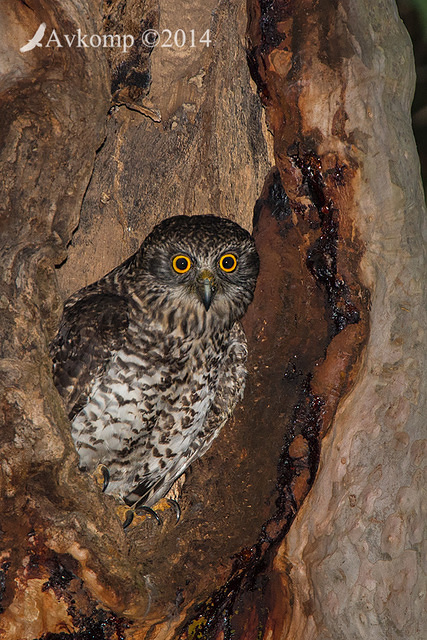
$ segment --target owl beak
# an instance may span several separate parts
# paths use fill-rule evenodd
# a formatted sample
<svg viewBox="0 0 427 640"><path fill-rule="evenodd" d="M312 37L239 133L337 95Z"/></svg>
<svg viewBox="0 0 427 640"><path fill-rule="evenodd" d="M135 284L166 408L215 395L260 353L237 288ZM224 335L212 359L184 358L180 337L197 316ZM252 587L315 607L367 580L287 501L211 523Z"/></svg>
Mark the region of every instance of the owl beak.
<svg viewBox="0 0 427 640"><path fill-rule="evenodd" d="M214 276L211 272L207 270L203 270L199 275L197 288L199 296L207 312L209 309L216 289L215 284Z"/></svg>

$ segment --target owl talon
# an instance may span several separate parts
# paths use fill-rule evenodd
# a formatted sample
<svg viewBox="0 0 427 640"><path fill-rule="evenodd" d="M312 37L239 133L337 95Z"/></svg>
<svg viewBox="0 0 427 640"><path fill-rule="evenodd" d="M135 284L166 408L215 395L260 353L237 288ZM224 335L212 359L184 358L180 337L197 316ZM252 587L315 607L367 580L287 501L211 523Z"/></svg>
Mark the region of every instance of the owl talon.
<svg viewBox="0 0 427 640"><path fill-rule="evenodd" d="M137 515L139 515L138 511L139 512L141 511L152 517L156 519L158 525L161 526L163 522L161 518L156 511L155 512L152 508L145 506L141 506L135 505L134 510Z"/></svg>
<svg viewBox="0 0 427 640"><path fill-rule="evenodd" d="M134 518L134 511L131 509L129 509L126 513L126 517L124 522L123 525L122 524L124 530L125 530L129 527L132 522Z"/></svg>
<svg viewBox="0 0 427 640"><path fill-rule="evenodd" d="M131 508L127 510L125 516L125 520L122 526L125 531L130 525L133 521L135 514L138 516L144 513L149 516L154 518L159 526L163 524L162 520L158 513L151 508L146 506L140 506L136 505Z"/></svg>
<svg viewBox="0 0 427 640"><path fill-rule="evenodd" d="M91 474L95 481L97 485L101 490L104 493L108 487L110 482L110 475L109 470L103 463L99 463L93 473Z"/></svg>
<svg viewBox="0 0 427 640"><path fill-rule="evenodd" d="M167 498L166 500L169 505L173 508L175 509L176 515L176 525L179 521L181 516L181 509L179 503L175 500L171 498Z"/></svg>
<svg viewBox="0 0 427 640"><path fill-rule="evenodd" d="M101 470L103 477L103 481L102 492L105 492L109 484L110 480L110 474L108 468L104 465L100 465Z"/></svg>

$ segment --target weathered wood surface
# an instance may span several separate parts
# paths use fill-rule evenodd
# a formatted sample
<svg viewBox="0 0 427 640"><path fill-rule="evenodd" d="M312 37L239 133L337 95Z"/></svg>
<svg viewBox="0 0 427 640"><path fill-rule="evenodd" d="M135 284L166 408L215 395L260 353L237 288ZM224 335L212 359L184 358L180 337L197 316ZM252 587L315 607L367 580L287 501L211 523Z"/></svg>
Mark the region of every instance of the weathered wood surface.
<svg viewBox="0 0 427 640"><path fill-rule="evenodd" d="M184 20L178 2L104 2L104 26L96 2L5 3L9 52L1 57L2 174L5 178L2 219L2 326L1 536L0 628L8 639L33 639L45 633L79 633L79 638L320 638L422 638L421 493L423 336L421 221L424 209L409 115L413 76L410 46L392 3L292 3L248 1L226 1L189 2ZM229 216L250 229L256 199L254 229L262 264L255 300L244 322L251 348L250 375L244 402L206 456L195 464L182 490L182 521L175 527L168 512L160 529L150 519L123 534L113 498L103 497L92 479L79 472L61 403L52 385L46 348L60 314L60 299L103 274L130 254L157 220L176 213L212 213ZM24 56L18 51L43 20L56 30L140 34L146 28L211 30L212 46L178 50L135 48L129 53L37 48ZM55 281L53 267L61 263L80 214L80 224ZM265 109L270 134L266 131L258 91ZM110 103L108 61L114 96Z"/></svg>

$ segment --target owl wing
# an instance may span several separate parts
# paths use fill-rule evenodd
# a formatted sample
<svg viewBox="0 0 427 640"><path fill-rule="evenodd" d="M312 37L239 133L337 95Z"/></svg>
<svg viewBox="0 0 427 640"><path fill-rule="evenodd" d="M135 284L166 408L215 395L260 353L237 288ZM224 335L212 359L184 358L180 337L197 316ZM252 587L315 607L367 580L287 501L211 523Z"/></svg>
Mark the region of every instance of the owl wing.
<svg viewBox="0 0 427 640"><path fill-rule="evenodd" d="M119 349L123 343L129 322L129 303L125 297L106 292L91 294L66 305L59 330L50 347L50 352L53 363L53 375L55 384L64 401L71 420L86 403L94 380L104 371L113 351Z"/></svg>

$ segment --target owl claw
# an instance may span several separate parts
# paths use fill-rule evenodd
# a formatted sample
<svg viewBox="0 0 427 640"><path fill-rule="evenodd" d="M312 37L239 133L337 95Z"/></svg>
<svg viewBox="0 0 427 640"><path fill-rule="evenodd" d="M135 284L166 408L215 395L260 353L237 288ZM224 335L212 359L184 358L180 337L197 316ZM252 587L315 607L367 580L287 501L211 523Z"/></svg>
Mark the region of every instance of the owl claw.
<svg viewBox="0 0 427 640"><path fill-rule="evenodd" d="M176 510L176 525L179 521L181 516L181 509L179 503L175 500L171 498L167 498L166 500L169 505Z"/></svg>
<svg viewBox="0 0 427 640"><path fill-rule="evenodd" d="M125 520L122 526L125 531L133 521L135 514L139 516L145 513L149 516L154 518L159 526L162 525L163 521L156 511L149 507L143 505L139 506L136 504L131 508L127 510L125 516Z"/></svg>
<svg viewBox="0 0 427 640"><path fill-rule="evenodd" d="M129 527L133 520L134 516L134 511L131 509L129 509L126 513L126 517L124 522L123 525L122 524L124 530L125 530Z"/></svg>
<svg viewBox="0 0 427 640"><path fill-rule="evenodd" d="M104 465L100 465L101 470L103 477L103 481L102 492L105 492L109 484L110 480L110 474L108 468Z"/></svg>
<svg viewBox="0 0 427 640"><path fill-rule="evenodd" d="M139 515L138 511L141 511L154 518L155 518L159 526L162 525L162 520L158 513L151 508L146 506L138 506L138 502L134 507L134 511Z"/></svg>
<svg viewBox="0 0 427 640"><path fill-rule="evenodd" d="M99 463L93 473L91 474L95 481L97 485L101 490L104 493L108 487L110 482L110 476L109 469L103 463Z"/></svg>

